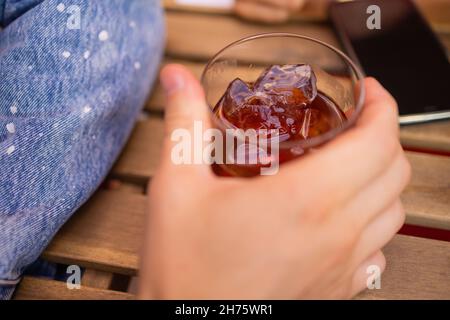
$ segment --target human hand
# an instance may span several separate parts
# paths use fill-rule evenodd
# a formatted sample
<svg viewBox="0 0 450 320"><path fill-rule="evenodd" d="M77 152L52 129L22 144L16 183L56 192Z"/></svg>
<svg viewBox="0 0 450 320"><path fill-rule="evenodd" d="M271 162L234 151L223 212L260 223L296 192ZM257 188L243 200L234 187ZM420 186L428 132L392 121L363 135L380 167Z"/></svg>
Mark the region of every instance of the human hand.
<svg viewBox="0 0 450 320"><path fill-rule="evenodd" d="M364 110L355 126L314 152L282 165L277 175L256 177L249 179L216 177L208 165L175 165L171 160L171 151L174 144L170 138L172 130L184 128L193 133L194 120L202 120L205 128L209 127L209 111L206 105L202 88L196 79L182 66L170 65L162 70L161 78L168 95L166 114L166 134L160 167L150 185L148 220L146 224L146 237L141 264L139 297L143 298L174 299L348 298L365 289L368 265L377 265L384 271L385 259L380 250L402 226L405 218L399 196L410 179L410 167L399 144L396 102L374 79L366 79L365 84L368 93Z"/></svg>
<svg viewBox="0 0 450 320"><path fill-rule="evenodd" d="M249 20L258 21L269 23L279 23L288 20L291 14L298 11L303 7L305 0L236 0L235 9L236 14Z"/></svg>

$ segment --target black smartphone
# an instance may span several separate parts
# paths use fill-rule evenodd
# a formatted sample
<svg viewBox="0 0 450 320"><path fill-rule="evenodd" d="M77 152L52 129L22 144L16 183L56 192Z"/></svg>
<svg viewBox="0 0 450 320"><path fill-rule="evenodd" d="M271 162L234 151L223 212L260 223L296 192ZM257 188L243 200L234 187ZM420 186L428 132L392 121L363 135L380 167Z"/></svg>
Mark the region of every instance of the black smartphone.
<svg viewBox="0 0 450 320"><path fill-rule="evenodd" d="M344 47L349 55L362 69L365 74L377 78L392 94L399 104L400 124L410 124L442 119L450 119L450 64L445 49L433 32L413 2L409 0L360 0L347 2L336 2L330 5L330 18Z"/></svg>

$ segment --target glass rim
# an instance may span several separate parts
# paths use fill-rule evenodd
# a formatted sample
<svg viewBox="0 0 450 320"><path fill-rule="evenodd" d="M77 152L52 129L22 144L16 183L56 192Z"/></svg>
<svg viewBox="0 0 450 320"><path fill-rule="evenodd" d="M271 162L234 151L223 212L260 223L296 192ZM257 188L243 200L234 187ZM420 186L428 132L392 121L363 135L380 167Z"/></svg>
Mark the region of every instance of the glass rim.
<svg viewBox="0 0 450 320"><path fill-rule="evenodd" d="M354 73L359 86L359 96L355 104L355 110L343 125L332 129L322 134L305 140L287 141L280 141L280 149L296 147L300 147L303 149L310 149L321 145L337 136L350 128L355 124L361 113L364 106L366 93L365 91L364 78L365 78L364 74L360 69L344 52L325 42L311 37L293 33L283 32L271 32L269 33L262 33L248 36L235 41L229 44L217 52L207 63L201 75L201 84L203 86L206 75L210 68L223 53L232 48L251 41L267 38L282 37L295 38L310 41L325 47L329 49L341 57ZM214 121L221 127L223 126L227 129L235 129L238 127L228 127L214 115L213 110L214 106L209 105L207 100L208 107Z"/></svg>

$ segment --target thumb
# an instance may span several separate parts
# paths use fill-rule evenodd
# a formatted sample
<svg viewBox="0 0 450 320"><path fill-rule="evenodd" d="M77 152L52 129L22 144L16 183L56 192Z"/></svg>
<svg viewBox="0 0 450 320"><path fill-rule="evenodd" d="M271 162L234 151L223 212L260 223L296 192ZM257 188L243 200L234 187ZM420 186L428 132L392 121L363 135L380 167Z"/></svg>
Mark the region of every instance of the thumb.
<svg viewBox="0 0 450 320"><path fill-rule="evenodd" d="M194 152L203 152L203 143L199 144L193 143L197 140L203 141L203 132L201 132L201 137L195 137L198 130L194 130L194 124L198 128L200 123L203 131L211 127L210 118L211 112L205 101L205 95L202 86L192 73L188 69L181 65L175 64L170 64L163 68L160 75L161 84L165 92L166 99L165 120L165 135L162 160L165 164L174 163L171 158L173 149L180 141L173 141L175 136L174 132L183 132L190 135L190 152L192 160L194 156ZM194 150L194 148L202 148L202 150ZM186 159L186 165L191 159ZM187 167L184 164L180 167Z"/></svg>
<svg viewBox="0 0 450 320"><path fill-rule="evenodd" d="M165 111L166 129L170 132L176 129L182 128L190 130L193 125L194 121L201 121L206 122L202 125L209 125L210 117L209 113L210 111L205 101L205 97L203 89L199 82L191 72L184 66L176 64L169 64L162 69L160 77L162 86L165 92L166 98L166 107Z"/></svg>

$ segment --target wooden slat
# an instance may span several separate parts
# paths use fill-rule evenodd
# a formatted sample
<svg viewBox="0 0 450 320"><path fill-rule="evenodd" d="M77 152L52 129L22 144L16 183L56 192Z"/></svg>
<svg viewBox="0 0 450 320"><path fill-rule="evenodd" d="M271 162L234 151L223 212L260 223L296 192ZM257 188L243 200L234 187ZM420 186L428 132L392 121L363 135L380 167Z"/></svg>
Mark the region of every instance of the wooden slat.
<svg viewBox="0 0 450 320"><path fill-rule="evenodd" d="M50 261L66 264L77 264L84 267L121 274L134 275L138 265L138 258L137 254L144 228L143 224L146 196L118 191L100 191L66 223L45 251L43 257Z"/></svg>
<svg viewBox="0 0 450 320"><path fill-rule="evenodd" d="M267 32L290 32L309 36L326 42L338 48L339 44L333 32L326 24L292 23L274 26L250 23L228 16L215 16L200 14L191 14L175 12L167 12L168 34L166 52L169 56L206 61L221 49L232 42L247 36ZM329 54L325 51L318 51L313 47L303 44L300 49L298 45L289 47L292 52L297 52L303 56L303 60L321 62L324 67L335 68L340 68L339 61L334 60L335 56ZM241 53L241 57L245 55L245 60L255 62L259 61L263 62L276 61L281 57L285 57L286 49L289 43L284 42L278 49L264 50L251 50ZM186 34L195 35L187 37Z"/></svg>
<svg viewBox="0 0 450 320"><path fill-rule="evenodd" d="M232 9L230 8L218 7L204 6L192 5L187 5L179 4L179 2L175 0L163 0L162 3L165 10L170 10L188 12L200 13L211 14L232 14Z"/></svg>
<svg viewBox="0 0 450 320"><path fill-rule="evenodd" d="M401 138L402 144L406 147L440 151L450 152L450 121L446 120L447 121L442 121L430 123L405 126L401 128Z"/></svg>
<svg viewBox="0 0 450 320"><path fill-rule="evenodd" d="M408 156L413 168L413 172L412 181L402 195L402 199L407 213L407 223L417 225L430 227L450 230L450 157L438 156L409 152Z"/></svg>
<svg viewBox="0 0 450 320"><path fill-rule="evenodd" d="M309 1L305 7L298 13L294 13L291 19L297 21L306 21L310 22L323 21L326 19L326 15L325 4L328 0L316 0L312 1ZM193 6L181 5L175 0L164 0L163 3L165 10L172 10L188 12L192 12L212 14L219 14L230 15L234 14L233 8L220 7L198 6Z"/></svg>
<svg viewBox="0 0 450 320"><path fill-rule="evenodd" d="M450 299L450 244L446 242L398 235L383 249L387 260L387 267L382 276L381 290L367 290L355 298L360 299ZM128 294L84 287L80 290L68 290L64 283L25 277L17 291L15 299L133 299L133 296Z"/></svg>
<svg viewBox="0 0 450 320"><path fill-rule="evenodd" d="M169 2L166 7L180 12L167 11L170 48L169 52L177 56L187 53L195 58L208 59L225 45L250 34L278 31L293 32L315 37L339 47L336 37L330 27L325 24L305 24L305 22L319 21L326 21L326 14L323 10L322 5L309 5L304 12L296 15L294 20L289 23L280 25L265 25L242 21L231 15L229 10L222 10L181 6ZM416 0L420 9L450 53L450 1L444 0ZM183 44L188 44L187 48L183 49L171 40L178 34L177 39L184 38ZM197 11L203 13L225 13L229 15L222 16L193 13ZM195 34L195 37L184 37L185 34ZM315 31L310 29L320 27ZM205 51L210 54L205 56ZM199 46L195 49L194 44Z"/></svg>
<svg viewBox="0 0 450 320"><path fill-rule="evenodd" d="M17 289L13 298L16 300L131 300L135 299L134 296L127 293L93 288L83 286L79 289L75 289L71 290L67 288L66 283L57 281L28 277L24 277Z"/></svg>
<svg viewBox="0 0 450 320"><path fill-rule="evenodd" d="M450 299L450 243L447 242L404 236L397 235L387 246L383 251L387 260L387 267L381 278L381 289L377 290L367 290L359 295L356 299Z"/></svg>
<svg viewBox="0 0 450 320"><path fill-rule="evenodd" d="M382 276L381 290L367 290L356 297L356 299L450 299L450 256L449 243L440 241L397 235L383 250L387 260L387 267ZM25 277L15 294L15 299L133 299L132 295L124 293L95 289L84 287L80 290L68 290L64 283Z"/></svg>
<svg viewBox="0 0 450 320"><path fill-rule="evenodd" d="M136 214L138 218L130 219L130 212L118 209L115 205L111 206L107 204L117 199L116 204L121 202L123 207L132 207L136 201L123 195L107 195L95 206L95 210L81 210L60 232L51 245L52 257L62 256L63 261L85 265L94 265L98 268L111 270L111 264L117 265L111 257L122 256L125 251L130 258L123 260L119 269L115 267L115 271L123 271L127 273L137 273L139 252L137 244L132 251L127 241L137 242L142 236L143 214ZM382 279L382 290L367 292L358 298L372 299L377 298L382 299L406 298L410 299L449 298L450 243L397 235L385 250L388 264L387 270ZM47 282L35 286L31 293L25 293L19 290L19 297L36 297L38 288L47 288ZM70 298L69 293L57 293L62 297ZM126 241L122 236L116 237L115 235L128 234ZM66 254L76 246L76 250L69 255ZM104 251L105 247L112 248ZM45 296L51 293L53 289L48 294L46 290ZM107 211L108 217L103 213ZM98 298L93 294L92 298ZM104 210L102 206L109 209ZM92 293L97 294L98 290ZM94 198L94 202L99 201ZM101 290L99 294L103 294Z"/></svg>

